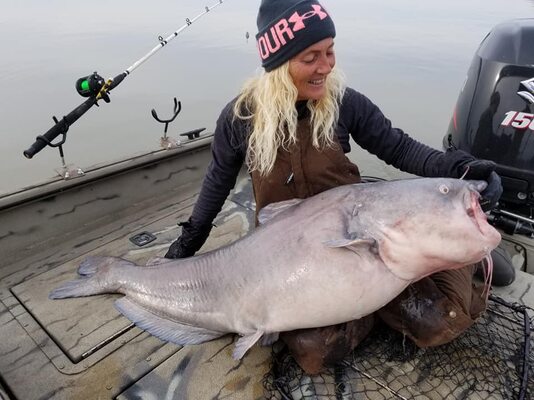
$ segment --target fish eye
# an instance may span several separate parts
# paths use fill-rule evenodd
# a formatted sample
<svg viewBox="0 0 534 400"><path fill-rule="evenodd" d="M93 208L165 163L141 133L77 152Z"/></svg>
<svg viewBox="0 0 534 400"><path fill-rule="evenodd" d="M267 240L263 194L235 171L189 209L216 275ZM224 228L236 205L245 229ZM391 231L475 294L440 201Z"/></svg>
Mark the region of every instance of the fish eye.
<svg viewBox="0 0 534 400"><path fill-rule="evenodd" d="M444 185L440 185L439 187L439 191L443 194L448 194L450 190L448 186Z"/></svg>

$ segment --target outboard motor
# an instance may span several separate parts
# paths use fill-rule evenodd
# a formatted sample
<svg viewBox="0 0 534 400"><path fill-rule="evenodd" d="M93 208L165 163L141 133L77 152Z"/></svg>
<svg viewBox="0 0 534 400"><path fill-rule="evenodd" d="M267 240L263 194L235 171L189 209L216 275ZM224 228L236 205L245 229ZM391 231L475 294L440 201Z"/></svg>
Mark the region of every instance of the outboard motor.
<svg viewBox="0 0 534 400"><path fill-rule="evenodd" d="M513 244L508 243L508 247L515 258L519 254L524 260L521 269L534 274L534 265L526 266L526 259L534 260L534 71L534 19L517 19L497 25L483 40L474 57L463 88L460 94L443 144L445 148L454 147L468 152L479 158L492 160L497 163L497 171L502 179L504 191L498 206L489 217L489 221L504 232L504 239L513 240Z"/></svg>

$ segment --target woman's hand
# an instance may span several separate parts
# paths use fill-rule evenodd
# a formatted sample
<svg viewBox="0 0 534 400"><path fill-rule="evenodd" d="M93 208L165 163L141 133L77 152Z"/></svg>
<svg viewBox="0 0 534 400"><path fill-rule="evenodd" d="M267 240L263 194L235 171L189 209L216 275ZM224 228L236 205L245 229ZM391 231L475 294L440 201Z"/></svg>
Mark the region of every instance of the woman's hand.
<svg viewBox="0 0 534 400"><path fill-rule="evenodd" d="M182 233L170 246L164 257L166 258L173 259L191 257L200 249L207 239L211 230L212 226L211 224L205 227L199 227L192 223L191 218L186 222L180 222L178 225L182 227Z"/></svg>
<svg viewBox="0 0 534 400"><path fill-rule="evenodd" d="M463 173L466 179L479 180L485 180L488 184L487 188L481 193L482 199L480 203L483 210L486 211L490 211L496 207L503 192L503 189L500 176L495 171L496 165L493 161L476 159L462 165Z"/></svg>

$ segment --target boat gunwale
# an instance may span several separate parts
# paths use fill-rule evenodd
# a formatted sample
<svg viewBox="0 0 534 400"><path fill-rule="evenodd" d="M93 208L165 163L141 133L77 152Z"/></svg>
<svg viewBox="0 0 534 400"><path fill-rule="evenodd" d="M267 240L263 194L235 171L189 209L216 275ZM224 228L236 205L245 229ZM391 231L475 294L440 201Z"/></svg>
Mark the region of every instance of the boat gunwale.
<svg viewBox="0 0 534 400"><path fill-rule="evenodd" d="M160 149L137 154L106 163L96 164L87 168L83 176L71 179L65 180L58 176L8 193L0 194L0 213L26 203L43 199L71 189L85 186L99 180L105 179L112 176L138 169L144 168L151 165L189 153L205 149L207 146L211 145L213 134L208 134L187 142L176 148L172 149Z"/></svg>

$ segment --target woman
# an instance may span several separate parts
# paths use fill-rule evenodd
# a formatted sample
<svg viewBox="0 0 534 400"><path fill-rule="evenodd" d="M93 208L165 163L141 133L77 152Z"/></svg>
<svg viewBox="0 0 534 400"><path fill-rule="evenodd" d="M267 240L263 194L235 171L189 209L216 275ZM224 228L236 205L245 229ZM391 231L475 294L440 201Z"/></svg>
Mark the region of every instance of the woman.
<svg viewBox="0 0 534 400"><path fill-rule="evenodd" d="M240 95L226 106L218 120L212 147L213 159L208 169L198 200L188 221L182 224L182 234L171 246L165 257L170 258L189 257L198 251L208 237L213 222L234 184L244 162L251 173L257 211L270 203L295 198L306 198L336 186L361 182L358 169L345 155L350 149L350 136L360 146L400 170L426 177L460 177L467 171L468 178L488 180L489 186L483 194L493 206L502 192L500 179L494 171L496 165L489 161L477 160L467 153L451 150L444 153L417 142L391 124L371 101L353 89L346 87L336 65L334 46L335 28L329 13L316 0L262 0L257 21L259 33L255 36L265 72L245 85ZM478 298L472 288L473 266L462 270L439 273L414 284L377 314L387 323L406 334L421 346L437 345L453 339L469 326L486 305L472 300ZM324 364L337 361L361 341L372 325L371 317L336 326L288 333L282 336L306 372L318 372ZM406 306L415 302L422 314L412 315Z"/></svg>

